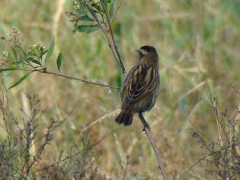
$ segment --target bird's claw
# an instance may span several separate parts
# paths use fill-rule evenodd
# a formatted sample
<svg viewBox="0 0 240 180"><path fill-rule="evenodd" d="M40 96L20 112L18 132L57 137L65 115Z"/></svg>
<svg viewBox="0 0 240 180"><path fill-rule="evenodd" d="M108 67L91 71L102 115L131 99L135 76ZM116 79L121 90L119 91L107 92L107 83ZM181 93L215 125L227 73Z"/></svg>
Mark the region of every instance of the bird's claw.
<svg viewBox="0 0 240 180"><path fill-rule="evenodd" d="M145 120L143 130L142 131L146 132L146 129L149 129L150 131L150 126L149 125Z"/></svg>

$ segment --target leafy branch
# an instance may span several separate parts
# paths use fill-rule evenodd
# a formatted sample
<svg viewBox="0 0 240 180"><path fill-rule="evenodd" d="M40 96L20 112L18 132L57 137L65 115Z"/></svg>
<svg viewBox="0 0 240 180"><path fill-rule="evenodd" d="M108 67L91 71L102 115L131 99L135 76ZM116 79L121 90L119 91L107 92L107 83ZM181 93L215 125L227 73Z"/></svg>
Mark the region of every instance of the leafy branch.
<svg viewBox="0 0 240 180"><path fill-rule="evenodd" d="M122 60L118 49L117 46L111 25L112 20L114 19L121 4L121 1L117 0L100 0L100 2L95 2L91 0L76 0L73 4L73 9L72 11L68 11L66 12L69 17L72 17L71 22L74 22L75 29L73 31L74 33L79 32L83 32L90 33L98 30L101 29L105 36L108 42L108 44L115 58L118 62L121 68L123 74L125 77L127 73Z"/></svg>
<svg viewBox="0 0 240 180"><path fill-rule="evenodd" d="M89 84L96 85L108 88L116 89L120 89L120 88L84 79L80 78L73 77L61 74L48 71L46 66L51 57L54 50L55 40L52 41L48 49L40 42L36 43L31 47L27 49L22 48L19 38L19 33L14 27L8 40L4 36L0 39L6 41L9 47L9 51L4 51L1 59L2 64L0 70L0 72L6 72L21 71L25 73L21 78L11 85L8 89L14 88L23 82L28 77L35 72L52 75L78 81ZM59 52L56 62L57 67L60 72L63 62L63 54Z"/></svg>

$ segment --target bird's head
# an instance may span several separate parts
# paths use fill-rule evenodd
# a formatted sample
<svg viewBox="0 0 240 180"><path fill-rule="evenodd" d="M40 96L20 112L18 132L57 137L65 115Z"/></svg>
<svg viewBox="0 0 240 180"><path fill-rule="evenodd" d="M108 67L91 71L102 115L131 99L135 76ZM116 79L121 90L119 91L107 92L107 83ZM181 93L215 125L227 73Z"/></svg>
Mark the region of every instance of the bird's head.
<svg viewBox="0 0 240 180"><path fill-rule="evenodd" d="M142 61L140 60L148 61L145 63L152 63L150 62L155 63L153 62L158 63L158 54L155 48L151 46L146 45L144 46L143 46L139 49L135 51L137 52L139 56L139 60Z"/></svg>
<svg viewBox="0 0 240 180"><path fill-rule="evenodd" d="M157 55L157 52L155 48L154 47L145 45L146 46L143 46L139 49L135 51L138 52L140 58L145 56L152 55Z"/></svg>

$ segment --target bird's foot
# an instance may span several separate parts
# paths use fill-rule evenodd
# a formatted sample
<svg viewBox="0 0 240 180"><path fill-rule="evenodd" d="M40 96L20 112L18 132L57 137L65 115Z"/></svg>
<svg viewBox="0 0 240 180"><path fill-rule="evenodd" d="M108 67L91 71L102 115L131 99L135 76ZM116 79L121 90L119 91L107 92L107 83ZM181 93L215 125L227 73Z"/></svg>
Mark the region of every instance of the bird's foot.
<svg viewBox="0 0 240 180"><path fill-rule="evenodd" d="M149 125L145 120L144 122L144 126L142 131L146 132L146 129L149 129L150 131L150 126Z"/></svg>
<svg viewBox="0 0 240 180"><path fill-rule="evenodd" d="M139 118L141 119L142 123L144 126L142 131L146 132L146 129L149 129L150 131L150 126L149 125L146 121L141 112L139 114Z"/></svg>

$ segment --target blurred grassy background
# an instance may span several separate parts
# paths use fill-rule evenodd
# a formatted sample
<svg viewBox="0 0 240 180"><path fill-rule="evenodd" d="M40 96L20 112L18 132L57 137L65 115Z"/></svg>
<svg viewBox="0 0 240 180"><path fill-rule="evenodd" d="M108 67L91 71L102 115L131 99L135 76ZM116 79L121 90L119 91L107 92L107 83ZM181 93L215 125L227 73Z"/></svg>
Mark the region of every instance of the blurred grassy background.
<svg viewBox="0 0 240 180"><path fill-rule="evenodd" d="M207 105L200 98L206 99L213 94L224 107L239 103L239 98L233 90L232 86L239 90L240 44L240 0L232 0L172 0L168 1L160 0L139 0L137 1L124 1L114 22L113 27L124 63L128 71L136 62L136 55L134 50L146 44L156 47L160 55L161 89L161 95L154 109L146 116L152 128L153 135L160 149L169 176L179 175L202 155L201 148L191 135L191 126L189 119L212 140L217 140L218 136L217 125ZM141 132L142 125L136 116L133 126L126 128L115 124L114 120L116 113L111 113L118 109L120 104L119 92L99 87L48 75L34 74L25 82L16 88L9 91L10 107L15 116L22 117L19 109L27 105L26 93L38 94L42 107L47 109L41 120L40 128L44 129L51 119L62 120L73 108L74 110L67 122L56 130L52 144L44 155L43 161L53 162L61 150L68 151L75 144L80 144L79 135L84 127L98 119L103 119L90 128L90 138L92 142L96 142L107 132L115 130L95 148L95 160L100 171L113 179L121 179L127 162L127 173L124 179L159 179L161 175L157 167L156 159L147 139ZM57 71L55 62L58 52L63 52L64 60L62 74L93 80L116 86L121 86L121 74L102 32L98 31L90 34L72 34L73 27L64 13L71 7L72 1L60 0L49 1L45 0L1 0L0 9L0 36L7 36L14 26L21 32L21 39L24 47L40 41L48 47L54 36L56 39L56 47L48 71ZM205 170L198 166L185 177L201 179ZM8 86L22 74L15 71L5 80ZM5 47L4 42L0 41L1 52Z"/></svg>

